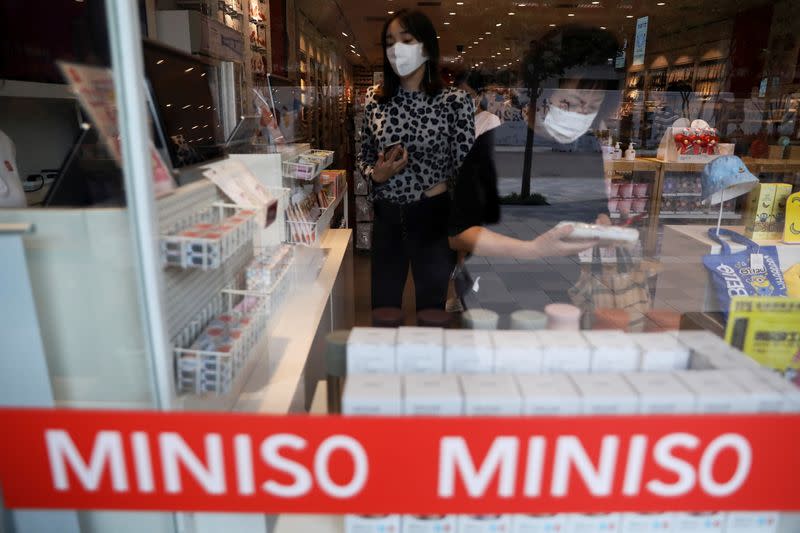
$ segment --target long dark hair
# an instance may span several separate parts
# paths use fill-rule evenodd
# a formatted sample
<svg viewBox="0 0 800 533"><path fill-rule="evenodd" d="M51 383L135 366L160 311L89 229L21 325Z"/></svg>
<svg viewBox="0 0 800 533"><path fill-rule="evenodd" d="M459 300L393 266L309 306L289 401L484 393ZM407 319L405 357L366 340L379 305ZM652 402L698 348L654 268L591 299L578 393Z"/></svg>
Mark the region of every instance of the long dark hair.
<svg viewBox="0 0 800 533"><path fill-rule="evenodd" d="M443 83L440 71L440 53L436 30L430 19L422 11L402 9L389 18L384 25L381 35L381 41L383 52L383 63L384 81L378 92L378 102L383 105L396 95L400 86L400 78L393 70L387 56L387 43L386 34L389 26L393 21L398 20L405 30L422 44L427 55L426 72L422 82L422 89L430 96L434 96L440 93L443 87Z"/></svg>

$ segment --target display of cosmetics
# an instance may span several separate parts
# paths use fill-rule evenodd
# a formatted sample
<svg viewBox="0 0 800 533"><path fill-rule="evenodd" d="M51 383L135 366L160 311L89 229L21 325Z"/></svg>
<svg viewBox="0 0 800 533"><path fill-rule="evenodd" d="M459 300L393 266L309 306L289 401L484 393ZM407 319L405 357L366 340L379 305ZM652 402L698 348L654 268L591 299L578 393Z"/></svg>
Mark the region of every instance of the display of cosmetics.
<svg viewBox="0 0 800 533"><path fill-rule="evenodd" d="M218 315L206 327L188 349L176 349L178 360L178 383L180 391L198 394L210 393L225 394L229 391L238 371L244 366L266 325L265 299L253 297L246 297L229 312Z"/></svg>
<svg viewBox="0 0 800 533"><path fill-rule="evenodd" d="M335 199L347 189L347 174L346 170L325 170L320 173L320 185L326 189L326 193L329 198Z"/></svg>
<svg viewBox="0 0 800 533"><path fill-rule="evenodd" d="M219 223L209 223L205 222L197 223L186 229L174 235L162 236L160 242L161 259L164 266L174 266L184 268L216 269L242 244L248 241L252 235L255 225L254 221L256 213L250 210L243 210Z"/></svg>
<svg viewBox="0 0 800 533"><path fill-rule="evenodd" d="M265 248L262 253L251 262L247 267L245 276L246 280L246 286L248 291L268 293L272 291L275 285L290 267L293 260L293 255L294 247L283 244L272 247Z"/></svg>
<svg viewBox="0 0 800 533"><path fill-rule="evenodd" d="M647 212L650 187L650 183L636 183L624 181L618 181L606 180L606 191L609 199L608 204L609 213L635 214Z"/></svg>
<svg viewBox="0 0 800 533"><path fill-rule="evenodd" d="M313 201L310 195L305 201L299 204L290 204L287 208L286 212L287 230L289 234L290 241L295 243L314 244L317 238L316 223L319 218L319 209L313 207Z"/></svg>

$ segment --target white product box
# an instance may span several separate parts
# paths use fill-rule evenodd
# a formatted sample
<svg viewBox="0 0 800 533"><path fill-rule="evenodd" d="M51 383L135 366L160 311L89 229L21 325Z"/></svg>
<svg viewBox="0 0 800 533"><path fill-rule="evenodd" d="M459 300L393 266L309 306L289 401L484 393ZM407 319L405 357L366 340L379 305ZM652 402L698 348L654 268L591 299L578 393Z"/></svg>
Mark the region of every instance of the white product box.
<svg viewBox="0 0 800 533"><path fill-rule="evenodd" d="M494 348L494 373L523 374L541 374L542 362L542 349L538 334L532 331L511 331L501 330L491 332Z"/></svg>
<svg viewBox="0 0 800 533"><path fill-rule="evenodd" d="M394 375L352 375L347 377L342 398L342 414L347 415L368 416L399 415L403 413L402 394L402 380L400 376Z"/></svg>
<svg viewBox="0 0 800 533"><path fill-rule="evenodd" d="M448 515L444 516L438 515L427 516L405 515L402 518L402 533L456 533L457 523L456 515Z"/></svg>
<svg viewBox="0 0 800 533"><path fill-rule="evenodd" d="M546 415L573 415L582 413L583 400L574 383L564 374L550 374L546 375L524 375L516 376L523 403L523 415L541 416Z"/></svg>
<svg viewBox="0 0 800 533"><path fill-rule="evenodd" d="M673 513L623 513L621 520L621 526L620 533L670 533L677 530L673 529Z"/></svg>
<svg viewBox="0 0 800 533"><path fill-rule="evenodd" d="M397 330L390 328L353 328L348 339L347 348L347 375L370 374L391 374L396 372L396 344Z"/></svg>
<svg viewBox="0 0 800 533"><path fill-rule="evenodd" d="M494 352L491 337L487 330L445 330L445 373L454 374L492 374L494 365Z"/></svg>
<svg viewBox="0 0 800 533"><path fill-rule="evenodd" d="M728 512L725 531L728 533L777 533L780 517L778 512Z"/></svg>
<svg viewBox="0 0 800 533"><path fill-rule="evenodd" d="M674 373L677 378L689 388L696 395L696 412L703 414L730 413L754 413L754 407L750 401L743 387L733 381L723 371L715 370L693 370L691 371L679 371Z"/></svg>
<svg viewBox="0 0 800 533"><path fill-rule="evenodd" d="M345 515L345 533L400 533L400 515L369 516L353 515Z"/></svg>
<svg viewBox="0 0 800 533"><path fill-rule="evenodd" d="M522 411L522 400L513 377L509 375L493 374L486 375L464 375L460 377L464 398L464 404L465 414L469 416L519 416Z"/></svg>
<svg viewBox="0 0 800 533"><path fill-rule="evenodd" d="M621 513L609 513L607 514L570 514L567 523L567 533L606 533L619 531L621 522Z"/></svg>
<svg viewBox="0 0 800 533"><path fill-rule="evenodd" d="M511 529L511 515L484 515L480 516L466 515L459 515L457 520L458 528L458 533L508 533Z"/></svg>
<svg viewBox="0 0 800 533"><path fill-rule="evenodd" d="M583 415L601 415L634 414L639 411L639 400L635 390L625 380L621 374L571 374L570 376L583 399Z"/></svg>
<svg viewBox="0 0 800 533"><path fill-rule="evenodd" d="M440 328L426 328L400 327L397 333L396 350L397 372L401 374L442 374L444 366L444 330Z"/></svg>
<svg viewBox="0 0 800 533"><path fill-rule="evenodd" d="M638 346L640 352L639 371L661 371L684 370L689 367L690 352L688 348L679 342L675 336L669 333L638 333L628 335Z"/></svg>
<svg viewBox="0 0 800 533"><path fill-rule="evenodd" d="M777 373L766 368L762 368L754 372L757 377L767 383L784 396L784 407L786 412L800 412L800 389L795 385Z"/></svg>
<svg viewBox="0 0 800 533"><path fill-rule="evenodd" d="M591 363L591 372L595 373L612 372L631 372L637 370L639 363L639 349L633 340L622 331L608 330L600 330L596 331L587 331L582 333L592 348Z"/></svg>
<svg viewBox="0 0 800 533"><path fill-rule="evenodd" d="M677 339L692 351L699 350L721 348L728 347L724 340L710 332L703 330L684 330L673 333Z"/></svg>
<svg viewBox="0 0 800 533"><path fill-rule="evenodd" d="M464 414L463 397L458 377L454 375L408 375L404 377L404 414L408 415L431 416L458 416Z"/></svg>
<svg viewBox="0 0 800 533"><path fill-rule="evenodd" d="M725 525L726 517L725 513L675 513L673 521L673 531L683 533L721 533L725 531Z"/></svg>
<svg viewBox="0 0 800 533"><path fill-rule="evenodd" d="M626 380L636 392L639 398L639 412L645 414L690 414L696 411L696 400L694 395L683 383L670 373L662 372L647 372L645 373L629 373L624 376Z"/></svg>
<svg viewBox="0 0 800 533"><path fill-rule="evenodd" d="M786 411L786 400L782 394L768 383L759 377L753 370L741 369L728 370L724 371L729 378L740 385L745 389L749 400L752 402L754 411L760 413L778 413Z"/></svg>
<svg viewBox="0 0 800 533"><path fill-rule="evenodd" d="M719 337L707 331L682 331L677 334L678 340L691 350L690 368L696 370L746 368L758 368L758 364L741 351L732 347Z"/></svg>
<svg viewBox="0 0 800 533"><path fill-rule="evenodd" d="M755 369L760 368L759 364L748 356L739 350L728 346L725 350L705 352L700 352L696 354L697 359L708 365L708 368L720 370L737 369Z"/></svg>
<svg viewBox="0 0 800 533"><path fill-rule="evenodd" d="M562 533L566 531L568 515L564 514L548 515L520 515L512 515L512 533Z"/></svg>
<svg viewBox="0 0 800 533"><path fill-rule="evenodd" d="M591 363L591 347L579 331L538 331L543 350L542 373L565 373L569 372L580 373L589 373Z"/></svg>

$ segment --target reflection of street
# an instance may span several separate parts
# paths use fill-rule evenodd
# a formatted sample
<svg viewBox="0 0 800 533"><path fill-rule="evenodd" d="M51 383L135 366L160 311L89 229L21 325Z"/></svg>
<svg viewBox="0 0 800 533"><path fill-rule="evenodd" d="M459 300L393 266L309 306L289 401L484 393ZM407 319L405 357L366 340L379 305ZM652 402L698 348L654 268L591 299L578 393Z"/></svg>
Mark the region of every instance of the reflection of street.
<svg viewBox="0 0 800 533"><path fill-rule="evenodd" d="M533 156L533 173L531 191L544 195L551 204L573 202L580 202L591 199L601 199L605 197L603 176L598 174L603 168L597 164L601 156L596 153L578 152L568 153L552 152L549 148L544 151L536 151ZM520 192L521 179L524 159L524 151L499 148L495 155L498 174L498 187L501 196Z"/></svg>

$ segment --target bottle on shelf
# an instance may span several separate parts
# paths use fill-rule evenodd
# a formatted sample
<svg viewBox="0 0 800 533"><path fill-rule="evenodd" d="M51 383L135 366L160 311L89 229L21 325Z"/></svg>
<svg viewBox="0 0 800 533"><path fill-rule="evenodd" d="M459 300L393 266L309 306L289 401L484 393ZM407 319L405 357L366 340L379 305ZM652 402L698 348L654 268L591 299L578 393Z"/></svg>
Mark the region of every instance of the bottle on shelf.
<svg viewBox="0 0 800 533"><path fill-rule="evenodd" d="M618 141L615 146L612 159L617 160L621 160L622 158L623 153L620 144L622 144Z"/></svg>
<svg viewBox="0 0 800 533"><path fill-rule="evenodd" d="M636 153L633 142L630 142L629 145L628 149L625 151L624 156L625 160L630 161L634 161L636 157Z"/></svg>

